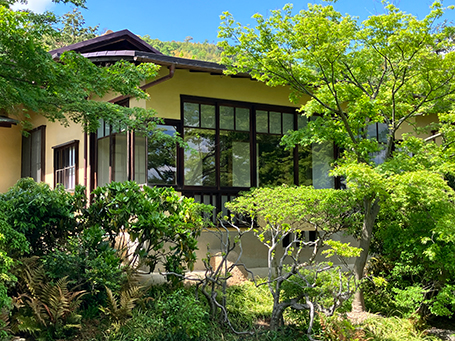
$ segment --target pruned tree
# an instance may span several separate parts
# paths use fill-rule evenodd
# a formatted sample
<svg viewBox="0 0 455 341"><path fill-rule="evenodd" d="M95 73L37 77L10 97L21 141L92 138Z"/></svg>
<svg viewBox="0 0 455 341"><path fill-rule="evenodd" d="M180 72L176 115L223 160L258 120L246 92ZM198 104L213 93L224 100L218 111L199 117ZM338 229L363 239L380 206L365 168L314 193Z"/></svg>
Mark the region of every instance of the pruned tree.
<svg viewBox="0 0 455 341"><path fill-rule="evenodd" d="M241 196L226 205L231 212L252 220L254 225L254 231L259 240L267 249L267 263L268 273L266 283L273 298L273 307L270 328L276 331L282 324L283 314L286 309L307 310L310 318L307 333L308 337L312 339L312 329L316 312L323 312L331 316L338 307L354 293L359 283L355 281L352 268L346 263L346 258L358 256L360 249L338 241L330 240L335 233L341 233L345 229L355 229L359 222L356 199L347 191L339 191L331 189L314 189L310 187L283 187L273 188L259 188ZM322 262L316 257L322 253L331 256L338 255L343 263L336 265L330 261ZM306 228L315 232L315 240L308 240L303 232ZM302 254L306 247L310 250L310 256L305 258Z"/></svg>

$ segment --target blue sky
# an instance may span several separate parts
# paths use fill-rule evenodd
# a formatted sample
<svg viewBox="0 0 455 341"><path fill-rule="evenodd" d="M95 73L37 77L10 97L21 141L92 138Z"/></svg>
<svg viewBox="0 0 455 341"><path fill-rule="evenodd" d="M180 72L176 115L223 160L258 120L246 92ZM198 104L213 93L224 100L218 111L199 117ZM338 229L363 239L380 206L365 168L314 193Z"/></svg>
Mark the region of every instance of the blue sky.
<svg viewBox="0 0 455 341"><path fill-rule="evenodd" d="M150 0L87 0L87 9L82 11L87 25L94 26L99 25L101 33L108 29L115 31L124 29L128 29L138 35L145 35L167 41L182 41L189 36L193 37L195 42L202 42L206 39L210 42L216 42L218 27L220 23L219 16L225 11L229 11L235 19L243 24L254 25L254 20L250 17L257 12L267 16L270 10L282 8L286 3L292 2L296 11L307 7L309 1L259 0L172 0L165 1ZM341 12L356 16L362 20L373 14L383 13L383 7L380 0L338 0L335 4L335 8ZM432 0L395 0L391 1L402 10L422 18L428 13ZM54 4L49 0L29 0L28 6L35 11L51 10L60 15L72 10L71 5ZM444 17L455 22L455 10L450 10ZM444 6L455 5L455 0L444 0ZM316 0L312 3L321 3L321 0Z"/></svg>

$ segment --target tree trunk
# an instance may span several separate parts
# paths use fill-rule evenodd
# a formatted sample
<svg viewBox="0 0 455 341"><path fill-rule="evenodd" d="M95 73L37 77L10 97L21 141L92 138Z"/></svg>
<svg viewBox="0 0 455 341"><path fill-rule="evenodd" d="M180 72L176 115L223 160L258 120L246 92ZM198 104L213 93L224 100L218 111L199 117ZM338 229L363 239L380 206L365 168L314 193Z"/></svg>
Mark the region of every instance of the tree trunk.
<svg viewBox="0 0 455 341"><path fill-rule="evenodd" d="M283 311L290 305L282 302L280 303L274 302L270 324L270 330L278 330L278 329L281 325L283 317Z"/></svg>
<svg viewBox="0 0 455 341"><path fill-rule="evenodd" d="M359 257L355 260L354 270L356 281L360 281L364 276L364 271L369 251L373 228L380 208L379 202L379 198L373 198L364 197L364 207L365 213L360 240L359 246L362 250ZM366 312L363 293L360 287L354 295L354 299L352 305L352 312Z"/></svg>

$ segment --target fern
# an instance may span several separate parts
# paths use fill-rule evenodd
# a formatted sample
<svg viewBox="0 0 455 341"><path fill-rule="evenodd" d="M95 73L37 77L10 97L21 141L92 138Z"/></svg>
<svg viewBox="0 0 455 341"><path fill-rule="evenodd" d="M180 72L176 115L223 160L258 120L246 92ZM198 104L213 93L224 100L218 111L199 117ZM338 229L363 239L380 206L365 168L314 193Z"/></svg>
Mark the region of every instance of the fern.
<svg viewBox="0 0 455 341"><path fill-rule="evenodd" d="M135 285L133 285L122 290L118 296L118 298L114 295L110 289L106 287L107 297L107 307L100 307L100 310L110 319L111 323L115 326L120 326L126 323L132 316L132 311L134 308L138 299L143 295L142 287Z"/></svg>
<svg viewBox="0 0 455 341"><path fill-rule="evenodd" d="M42 266L37 266L38 258L23 259L23 268L19 271L18 276L25 285L19 287L25 291L21 293L12 301L16 310L14 316L17 322L15 329L22 332L43 338L43 335L50 335L51 338L62 330L68 331L81 328L80 321L82 316L76 313L81 303L81 298L85 292L83 291L77 291L73 292L68 289L68 281L66 277L59 279L56 283L52 283L47 279Z"/></svg>

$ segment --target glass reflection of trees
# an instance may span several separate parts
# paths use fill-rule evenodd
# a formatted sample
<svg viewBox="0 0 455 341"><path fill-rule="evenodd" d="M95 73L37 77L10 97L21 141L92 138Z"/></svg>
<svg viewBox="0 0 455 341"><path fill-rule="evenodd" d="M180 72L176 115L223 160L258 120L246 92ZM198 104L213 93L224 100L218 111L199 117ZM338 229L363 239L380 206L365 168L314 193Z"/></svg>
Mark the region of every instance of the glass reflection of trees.
<svg viewBox="0 0 455 341"><path fill-rule="evenodd" d="M176 184L176 142L172 138L176 132L175 126L161 125L157 127L157 131L149 135L148 140L148 155L147 159L148 165L148 185L159 184L166 184L171 185Z"/></svg>
<svg viewBox="0 0 455 341"><path fill-rule="evenodd" d="M232 131L220 131L220 186L225 187L250 187L250 134L248 133Z"/></svg>
<svg viewBox="0 0 455 341"><path fill-rule="evenodd" d="M185 131L184 141L187 143L188 147L185 151L184 179L185 185L196 186L216 186L216 168L215 155L216 151L215 134L215 130L201 129L193 129L187 128Z"/></svg>

